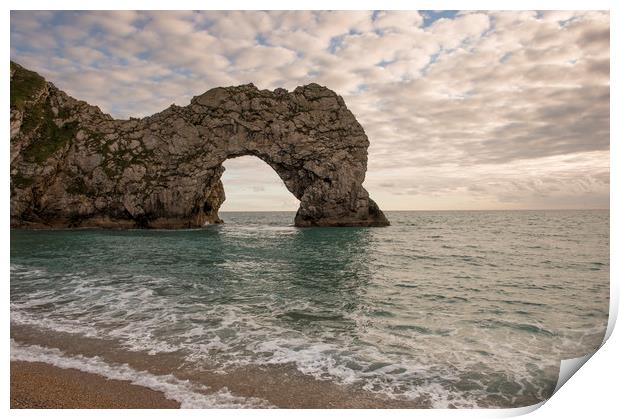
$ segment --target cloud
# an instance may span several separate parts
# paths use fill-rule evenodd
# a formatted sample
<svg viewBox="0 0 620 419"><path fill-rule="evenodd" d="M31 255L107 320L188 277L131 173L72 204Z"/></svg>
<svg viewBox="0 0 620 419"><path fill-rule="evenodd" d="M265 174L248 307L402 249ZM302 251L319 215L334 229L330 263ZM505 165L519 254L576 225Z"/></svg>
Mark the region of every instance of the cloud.
<svg viewBox="0 0 620 419"><path fill-rule="evenodd" d="M384 208L468 208L608 206L609 191L609 13L590 11L535 11L437 13L425 21L419 12L323 11L93 12L12 11L11 16L11 59L39 72L73 96L98 105L116 117L146 116L173 104L186 105L193 96L216 86L252 82L260 88L294 87L316 81L339 92L363 126L371 141L366 187ZM264 164L232 167L239 177L225 175L228 194L241 200L244 183L263 178L261 195L287 206L293 205L287 192L271 189L272 173ZM257 196L243 205L261 200Z"/></svg>
<svg viewBox="0 0 620 419"><path fill-rule="evenodd" d="M395 32L399 33L403 32L406 33L415 32L419 30L423 23L423 17L417 12L407 12L407 13L392 11L378 11L373 20L373 28L382 32Z"/></svg>
<svg viewBox="0 0 620 419"><path fill-rule="evenodd" d="M490 26L490 19L488 15L482 13L463 14L453 19L447 19L443 18L436 21L429 29L435 40L445 49L449 50L459 46L466 41L475 42Z"/></svg>
<svg viewBox="0 0 620 419"><path fill-rule="evenodd" d="M252 48L245 49L235 56L234 61L233 68L238 71L243 71L254 70L266 67L271 68L283 66L293 63L296 58L296 53L292 50L280 47L270 47L259 45L257 45Z"/></svg>

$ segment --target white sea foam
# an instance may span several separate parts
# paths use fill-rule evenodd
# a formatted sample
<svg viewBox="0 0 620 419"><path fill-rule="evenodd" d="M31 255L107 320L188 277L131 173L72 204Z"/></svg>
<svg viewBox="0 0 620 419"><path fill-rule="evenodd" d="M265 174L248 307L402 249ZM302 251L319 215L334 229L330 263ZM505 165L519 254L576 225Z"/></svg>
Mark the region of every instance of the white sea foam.
<svg viewBox="0 0 620 419"><path fill-rule="evenodd" d="M172 324L178 323L180 314L175 312L150 290L120 290L98 298L109 307L104 316L109 320L111 314L122 309L129 314L151 312L153 316L127 323L122 327L105 330L86 325L81 322L36 315L12 307L11 318L14 323L38 326L62 332L75 333L90 337L115 338L128 349L146 351L151 354L184 350L187 361L218 360L222 372L232 366L257 364L270 365L293 364L301 372L321 380L330 380L343 384L360 384L368 391L381 394L391 398L412 399L422 396L430 398L435 407L446 407L452 405L463 407L475 407L477 397L448 388L445 384L459 379L446 369L439 374L431 368L438 365L442 350L437 349L432 356L415 359L404 356L390 356L373 346L361 346L323 343L274 325L266 327L239 308L229 308L214 314L217 309L205 307L205 312L191 315L207 319L214 316L221 318L218 326L210 328L201 325L190 328L184 333L179 333L174 341L153 336L152 331L166 321ZM46 297L30 300L25 304L29 306L49 302ZM65 304L61 309L67 311L84 311L81 302L75 308ZM80 294L97 292L81 283ZM222 331L234 331L234 335L227 335L224 340L217 334ZM464 359L455 359L464 368L469 362ZM377 368L369 368L373 363L388 364ZM375 340L387 337L366 335ZM522 377L527 379L527 371L522 371ZM216 359L212 357L214 351L219 355ZM438 374L444 383L437 382ZM356 363L357 368L348 367Z"/></svg>
<svg viewBox="0 0 620 419"><path fill-rule="evenodd" d="M207 386L192 383L187 380L180 380L172 375L156 375L143 371L138 371L125 364L110 364L98 357L68 356L56 348L48 348L36 345L26 345L20 344L11 339L11 361L43 362L65 369L76 369L84 372L96 374L111 379L128 381L134 384L162 392L166 398L180 402L182 408L264 408L273 407L266 401L256 398L246 398L233 395L225 387L216 392L210 392Z"/></svg>
<svg viewBox="0 0 620 419"><path fill-rule="evenodd" d="M484 385L478 392L460 392L450 387L450 383L458 380L457 373L448 369L432 370L439 365L443 350L437 349L427 356L414 359L404 356L389 355L373 346L360 346L323 343L275 326L264 328L239 310L230 309L218 314L221 320L218 326L210 329L203 326L195 326L177 335L177 339L173 341L152 336L151 331L166 317L174 317L174 313L166 313L166 305L160 305L160 310L153 318L129 324L121 328L105 331L65 319L61 320L32 315L23 311L13 310L11 316L13 323L39 326L54 330L94 337L113 337L130 350L141 350L153 354L184 350L187 362L217 361L222 372L231 367L242 365L272 365L293 364L301 372L321 380L329 380L343 384L359 384L368 391L392 398L411 400L421 396L429 398L434 407L475 407L477 398L485 395ZM515 382L529 379L529 373L514 366L512 372ZM465 360L457 354L452 354L461 371L478 360ZM225 330L234 331L234 335L220 337L218 333ZM514 348L505 348L506 358L514 352ZM370 368L373 363L388 364L377 368ZM155 384L149 384L143 380L139 384L154 388ZM183 401L189 407L194 399L190 398ZM145 304L159 305L156 299ZM501 354L502 346L496 348L496 355ZM143 292L129 293L134 296L138 295L145 296ZM208 317L215 314L207 311L203 316ZM503 367L498 361L497 368ZM147 310L144 305L139 309ZM223 396L218 394L220 402Z"/></svg>

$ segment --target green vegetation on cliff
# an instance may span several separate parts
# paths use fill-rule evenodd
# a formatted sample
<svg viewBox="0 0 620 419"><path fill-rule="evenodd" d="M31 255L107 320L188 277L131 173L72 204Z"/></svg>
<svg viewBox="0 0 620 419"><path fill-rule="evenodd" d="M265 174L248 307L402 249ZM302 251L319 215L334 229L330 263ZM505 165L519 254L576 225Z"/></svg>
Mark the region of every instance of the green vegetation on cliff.
<svg viewBox="0 0 620 419"><path fill-rule="evenodd" d="M30 113L24 117L23 130L27 132L37 129L37 132L34 141L27 146L23 151L24 159L31 162L41 163L48 159L54 153L66 145L70 140L74 138L77 131L78 122L68 122L59 127L54 120L54 114L48 101L36 104L32 109Z"/></svg>
<svg viewBox="0 0 620 419"><path fill-rule="evenodd" d="M24 176L19 172L16 173L11 175L11 187L14 188L24 188L29 186L33 184L34 180L30 178Z"/></svg>
<svg viewBox="0 0 620 419"><path fill-rule="evenodd" d="M11 61L11 71L13 75L11 79L10 92L10 105L12 109L17 109L22 110L25 102L33 100L37 97L37 93L45 86L45 79L35 72L27 70L15 63Z"/></svg>
<svg viewBox="0 0 620 419"><path fill-rule="evenodd" d="M63 147L75 136L77 129L77 122L66 122L59 125L55 120L56 116L53 110L48 97L44 93L45 79L35 72L26 69L11 61L11 80L10 91L11 109L23 111L23 118L20 131L25 135L32 135L32 141L22 151L24 159L29 162L42 163Z"/></svg>
<svg viewBox="0 0 620 419"><path fill-rule="evenodd" d="M23 155L25 160L38 163L41 163L47 160L53 154L64 146L74 137L76 130L76 122L66 124L62 127L57 127L53 122L47 126L45 131L49 134L42 134L39 139L31 144L23 150Z"/></svg>

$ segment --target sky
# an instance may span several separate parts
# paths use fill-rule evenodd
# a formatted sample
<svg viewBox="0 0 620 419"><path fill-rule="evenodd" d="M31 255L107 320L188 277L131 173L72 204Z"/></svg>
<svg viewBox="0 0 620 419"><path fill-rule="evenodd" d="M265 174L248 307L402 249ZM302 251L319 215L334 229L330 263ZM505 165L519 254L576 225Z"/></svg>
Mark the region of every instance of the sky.
<svg viewBox="0 0 620 419"><path fill-rule="evenodd" d="M287 88L316 82L339 93L370 139L368 169L364 186L383 210L544 209L609 208L610 107L609 94L609 13L591 11L520 11L504 12L412 11L237 11L85 12L11 11L11 59L39 73L72 96L96 105L116 118L141 117L160 111L173 104L187 105L192 98L213 87L254 83L259 89ZM296 210L298 203L270 167L255 156L226 160L223 180L227 198L221 210Z"/></svg>

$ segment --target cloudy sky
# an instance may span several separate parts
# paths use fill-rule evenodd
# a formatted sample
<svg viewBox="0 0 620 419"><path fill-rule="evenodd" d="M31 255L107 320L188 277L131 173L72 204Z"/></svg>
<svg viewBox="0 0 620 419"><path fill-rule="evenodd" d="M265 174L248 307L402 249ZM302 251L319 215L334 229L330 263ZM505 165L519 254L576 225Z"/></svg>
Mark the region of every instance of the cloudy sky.
<svg viewBox="0 0 620 419"><path fill-rule="evenodd" d="M115 117L146 116L174 104L185 105L195 96L213 87L253 83L261 89L288 88L317 81L341 94L371 140L365 186L383 209L470 209L609 208L609 14L604 12L362 12L188 12L11 12L11 59L38 72L71 95L97 105ZM297 203L274 172L256 157L243 157L225 162L224 184L228 198L222 210L296 210Z"/></svg>

